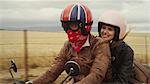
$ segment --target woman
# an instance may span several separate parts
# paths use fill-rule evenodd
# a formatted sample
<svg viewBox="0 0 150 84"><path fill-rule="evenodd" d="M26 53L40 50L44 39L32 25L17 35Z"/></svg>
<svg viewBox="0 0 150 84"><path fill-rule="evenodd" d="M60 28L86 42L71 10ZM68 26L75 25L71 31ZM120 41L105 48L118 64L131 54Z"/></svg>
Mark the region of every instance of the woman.
<svg viewBox="0 0 150 84"><path fill-rule="evenodd" d="M123 40L125 37L126 23L124 19L118 12L114 11L108 11L104 13L103 13L99 19L98 25L98 29L99 35L102 39L109 41L111 53L112 62L111 60L112 70L112 80L110 81L109 82L118 83L132 83L132 81L131 80L134 74L133 71L133 63L134 53L130 46L126 44ZM108 83L108 79L107 81Z"/></svg>
<svg viewBox="0 0 150 84"><path fill-rule="evenodd" d="M56 58L54 63L51 68L44 73L44 74L37 78L33 80L32 81L33 84L44 84L53 83L63 71L64 69L64 67L68 60L69 61L74 61L78 63L80 67L80 71L78 75L76 76L72 76L72 78L70 82L68 83L81 84L98 84L104 79L108 66L108 65L110 62L110 51L108 42L104 42L102 39L98 39L90 34L92 23L92 15L88 7L82 4L74 4L66 7L63 11L61 15L61 20L62 26L64 30L67 34L68 36L68 40L64 45L60 52L59 53L57 58Z"/></svg>

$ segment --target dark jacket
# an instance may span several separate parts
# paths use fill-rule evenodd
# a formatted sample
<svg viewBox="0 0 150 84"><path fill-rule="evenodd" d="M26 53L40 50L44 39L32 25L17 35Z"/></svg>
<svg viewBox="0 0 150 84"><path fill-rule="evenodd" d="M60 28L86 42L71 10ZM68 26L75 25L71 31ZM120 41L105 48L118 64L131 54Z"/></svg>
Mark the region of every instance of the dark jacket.
<svg viewBox="0 0 150 84"><path fill-rule="evenodd" d="M131 80L134 75L133 63L133 59L134 53L132 49L131 50L130 46L127 45L124 41L120 40L121 41L113 42L111 43L110 46L112 61L112 82L117 83L131 83Z"/></svg>

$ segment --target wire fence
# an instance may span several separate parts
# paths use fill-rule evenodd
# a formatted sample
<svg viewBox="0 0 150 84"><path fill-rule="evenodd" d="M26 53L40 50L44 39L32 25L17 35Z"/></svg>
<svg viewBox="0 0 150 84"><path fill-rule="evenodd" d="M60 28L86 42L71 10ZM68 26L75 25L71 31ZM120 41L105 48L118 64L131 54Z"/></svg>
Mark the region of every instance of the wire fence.
<svg viewBox="0 0 150 84"><path fill-rule="evenodd" d="M11 59L14 59L16 63L18 68L22 68L25 70L21 73L24 73L24 77L22 79L26 80L31 79L27 77L32 77L28 74L32 74L34 77L39 75L43 69L44 68L38 69L36 68L39 67L50 67L55 57L56 57L64 43L67 39L67 37L65 33L63 32L44 32L26 31L16 31L0 30L0 70L7 70L10 65L10 63L9 63ZM150 62L150 34L146 33L131 33L126 37L125 41L131 46L135 53L134 58L138 61L144 64L149 66ZM62 80L66 74L62 74L62 76L60 76L60 80ZM92 32L92 34L97 35L97 33L96 32ZM2 77L3 76L5 75L1 73ZM0 78L3 80L6 78ZM21 74L20 75L20 77L22 77ZM32 71L33 69L34 71L34 72ZM29 70L30 68L30 72Z"/></svg>
<svg viewBox="0 0 150 84"><path fill-rule="evenodd" d="M30 60L31 58L33 63L34 61L34 65L38 60L42 61L46 60L45 63L43 61L43 65L40 66L46 66L50 65L47 63L52 61L57 54L63 45L67 38L66 34L63 32L45 32L27 31L16 31L0 30L0 61L1 66L0 68L4 68L5 65L1 65L3 64L9 59L15 59L19 60L19 57L22 61L20 62L23 62L25 58L24 58L27 54ZM150 34L146 33L130 33L125 40L133 49L135 54L135 59L136 59L142 63L147 64L147 66L150 62ZM96 35L98 33L93 32L92 34Z"/></svg>

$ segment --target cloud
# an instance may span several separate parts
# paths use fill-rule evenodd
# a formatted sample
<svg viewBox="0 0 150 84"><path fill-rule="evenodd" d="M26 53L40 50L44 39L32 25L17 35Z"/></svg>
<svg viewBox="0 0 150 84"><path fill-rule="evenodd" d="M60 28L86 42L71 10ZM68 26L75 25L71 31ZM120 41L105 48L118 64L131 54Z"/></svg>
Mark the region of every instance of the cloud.
<svg viewBox="0 0 150 84"><path fill-rule="evenodd" d="M54 8L49 8L35 9L25 9L21 8L23 9L18 9L14 10L10 9L4 10L0 10L0 14L1 12L0 17L3 19L1 20L7 21L11 20L18 21L22 20L23 21L38 21L36 20L45 21L51 21L59 19L59 18L55 16L59 16L61 11L60 9Z"/></svg>
<svg viewBox="0 0 150 84"><path fill-rule="evenodd" d="M130 24L131 23L150 23L150 11L148 11L150 7L150 1L148 0L92 0L94 1L88 0L85 1L81 0L76 1L74 0L0 0L0 27L4 25L10 25L8 26L17 25L31 25L29 26L36 25L50 24L61 25L56 23L60 22L59 21L60 15L62 10L69 4L78 2L86 4L91 10L93 15L94 21L94 25L97 25L97 22L98 18L104 11L112 9L112 10L116 10L120 11Z"/></svg>

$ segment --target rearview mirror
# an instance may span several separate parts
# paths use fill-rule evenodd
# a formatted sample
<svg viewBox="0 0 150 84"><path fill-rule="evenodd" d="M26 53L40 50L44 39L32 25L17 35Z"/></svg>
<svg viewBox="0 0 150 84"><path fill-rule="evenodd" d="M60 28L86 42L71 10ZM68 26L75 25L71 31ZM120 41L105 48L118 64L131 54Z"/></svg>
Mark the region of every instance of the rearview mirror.
<svg viewBox="0 0 150 84"><path fill-rule="evenodd" d="M11 67L9 68L13 69L14 72L17 72L17 68L15 63L14 60L11 60Z"/></svg>

